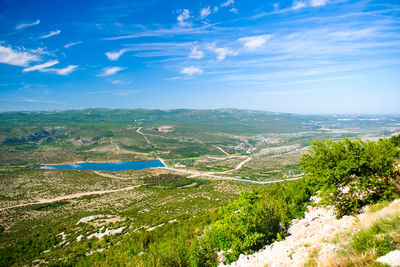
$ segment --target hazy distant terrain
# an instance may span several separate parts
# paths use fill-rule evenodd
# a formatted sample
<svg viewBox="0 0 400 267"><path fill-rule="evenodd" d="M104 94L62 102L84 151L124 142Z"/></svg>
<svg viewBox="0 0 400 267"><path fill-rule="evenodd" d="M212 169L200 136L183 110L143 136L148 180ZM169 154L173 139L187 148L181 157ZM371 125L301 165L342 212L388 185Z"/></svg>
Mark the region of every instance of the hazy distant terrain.
<svg viewBox="0 0 400 267"><path fill-rule="evenodd" d="M305 151L313 139L334 139L347 137L374 137L393 134L400 130L400 116L312 116L231 109L209 110L131 110L87 109L82 110L30 112L10 112L0 113L0 166L6 166L76 162L81 161L135 161L155 159L159 156L172 166L183 166L205 171L225 171L230 170L239 164L242 158L237 156L250 156L253 158L237 170L229 171L232 175L254 179L268 179L293 174L296 170L298 156ZM144 133L150 142L149 144L140 133Z"/></svg>

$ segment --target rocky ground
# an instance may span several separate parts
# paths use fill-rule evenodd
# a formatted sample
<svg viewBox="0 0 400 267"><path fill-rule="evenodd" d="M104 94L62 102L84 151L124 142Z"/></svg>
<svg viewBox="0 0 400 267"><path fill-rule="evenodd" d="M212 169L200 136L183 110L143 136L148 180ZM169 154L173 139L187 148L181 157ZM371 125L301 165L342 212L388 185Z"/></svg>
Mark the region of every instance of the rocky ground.
<svg viewBox="0 0 400 267"><path fill-rule="evenodd" d="M328 266L337 265L335 260L339 247L331 242L335 235L341 232L350 232L350 234L359 231L360 227L366 227L377 219L400 211L400 199L394 201L387 207L375 213L370 213L366 211L356 216L347 216L337 219L332 207L325 208L319 207L309 207L303 219L299 220L294 220L288 232L290 234L283 241L275 242L270 245L266 246L258 252L250 255L246 255L242 254L237 261L232 263L231 266L304 266L312 257L318 266ZM397 262L399 264L390 266L400 266L400 259L389 256L389 262ZM400 253L395 252L391 252L391 255L400 255ZM222 261L219 266L227 266Z"/></svg>

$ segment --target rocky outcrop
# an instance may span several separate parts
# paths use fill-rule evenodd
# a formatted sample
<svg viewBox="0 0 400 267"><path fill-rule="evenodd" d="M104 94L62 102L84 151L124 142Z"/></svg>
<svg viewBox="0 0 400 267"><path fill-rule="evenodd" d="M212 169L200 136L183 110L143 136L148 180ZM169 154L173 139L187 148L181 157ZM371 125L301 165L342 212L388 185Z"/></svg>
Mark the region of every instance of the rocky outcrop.
<svg viewBox="0 0 400 267"><path fill-rule="evenodd" d="M338 220L335 215L333 208L310 207L302 220L294 220L288 231L288 236L285 240L273 243L265 247L255 254L249 255L240 255L239 260L231 264L231 266L260 266L264 267L265 265L272 266L303 266L310 256L316 253L321 259L322 257L328 266L330 260L335 256L337 249L334 244L321 242L324 240L328 240L334 237L335 233L351 229L354 219L352 216L345 216ZM221 262L220 266L225 266Z"/></svg>
<svg viewBox="0 0 400 267"><path fill-rule="evenodd" d="M237 261L232 263L231 266L304 266L310 259L314 259L318 266L331 266L337 264L335 260L338 248L335 244L329 243L339 232L346 232L352 234L357 232L362 228L368 228L377 220L393 214L397 214L400 210L400 199L396 199L389 205L381 210L371 213L366 210L357 216L344 216L338 220L332 207L325 208L319 207L309 207L303 219L299 220L293 220L288 232L288 236L283 241L275 242L270 245L266 246L258 252L250 255L246 255L242 254ZM391 266L400 266L400 250L395 250L384 256L377 259L379 262L388 264ZM218 259L225 259L220 254ZM221 260L220 266L225 266ZM314 202L318 202L315 197Z"/></svg>
<svg viewBox="0 0 400 267"><path fill-rule="evenodd" d="M376 261L383 264L387 264L392 267L400 267L400 250L394 250L384 256L378 258Z"/></svg>

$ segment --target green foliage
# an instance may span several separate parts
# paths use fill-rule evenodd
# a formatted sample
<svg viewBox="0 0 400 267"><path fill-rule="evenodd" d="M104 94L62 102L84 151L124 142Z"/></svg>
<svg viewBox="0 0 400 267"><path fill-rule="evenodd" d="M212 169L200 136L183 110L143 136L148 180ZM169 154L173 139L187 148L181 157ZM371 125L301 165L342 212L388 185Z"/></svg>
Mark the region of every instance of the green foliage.
<svg viewBox="0 0 400 267"><path fill-rule="evenodd" d="M273 199L265 201L261 200L261 196L256 193L243 192L237 200L225 207L221 208L221 214L223 219L217 222L213 231L220 233L221 237L220 245L223 250L233 249L231 253L227 254L228 261L236 260L242 251L253 252L264 245L276 239L278 233L283 234L285 224L282 222L287 221L287 215L280 212L287 209L286 203L280 200Z"/></svg>
<svg viewBox="0 0 400 267"><path fill-rule="evenodd" d="M197 188L202 185L210 184L211 182L208 180L201 179L187 178L185 176L173 174L167 173L169 174L164 174L154 175L144 178L144 183L149 187L158 186L162 187L166 189L172 189L183 188L181 189L190 188Z"/></svg>
<svg viewBox="0 0 400 267"><path fill-rule="evenodd" d="M335 205L339 216L351 213L357 211L365 205L370 204L382 199L389 199L393 197L394 187L394 166L399 157L399 151L390 140L385 140L381 139L376 142L364 142L360 140L352 141L346 137L343 141L334 142L329 140L323 142L314 140L308 154L303 154L300 160L301 166L301 170L306 174L307 182L313 187L321 191L321 195L326 203Z"/></svg>
<svg viewBox="0 0 400 267"><path fill-rule="evenodd" d="M372 250L377 257L382 256L386 254L395 249L395 248L400 242L400 230L398 226L400 225L400 216L398 215L392 217L381 219L375 222L370 228L362 230L353 236L353 239L351 244L351 248L360 253L363 253L370 249Z"/></svg>
<svg viewBox="0 0 400 267"><path fill-rule="evenodd" d="M310 197L314 192L308 189L306 185L301 181L297 181L291 183L275 185L262 191L251 192L243 191L238 199L227 205L220 208L219 212L221 217L211 228L206 231L204 236L196 242L190 253L190 259L192 264L200 266L215 266L217 261L216 255L217 251L221 250L225 251L224 256L227 263L236 260L241 253L253 253L265 245L276 240L280 240L286 235L286 231L291 219L302 216Z"/></svg>
<svg viewBox="0 0 400 267"><path fill-rule="evenodd" d="M46 203L35 205L31 208L34 210L39 211L51 208L54 208L62 206L69 204L71 203L67 201L55 201L57 202Z"/></svg>
<svg viewBox="0 0 400 267"><path fill-rule="evenodd" d="M173 182L186 179L185 178L185 176L168 173L164 174L152 175L144 178L143 180L145 184L157 184Z"/></svg>
<svg viewBox="0 0 400 267"><path fill-rule="evenodd" d="M400 147L400 135L396 135L398 136L394 136L390 138L390 140L396 147Z"/></svg>
<svg viewBox="0 0 400 267"><path fill-rule="evenodd" d="M5 248L0 250L0 266L9 266L18 262L24 261L24 259L31 258L40 255L40 253L47 249L51 248L61 241L61 237L56 235L56 233L50 230L47 232L37 234L28 239L26 239L22 242L17 242L14 246Z"/></svg>

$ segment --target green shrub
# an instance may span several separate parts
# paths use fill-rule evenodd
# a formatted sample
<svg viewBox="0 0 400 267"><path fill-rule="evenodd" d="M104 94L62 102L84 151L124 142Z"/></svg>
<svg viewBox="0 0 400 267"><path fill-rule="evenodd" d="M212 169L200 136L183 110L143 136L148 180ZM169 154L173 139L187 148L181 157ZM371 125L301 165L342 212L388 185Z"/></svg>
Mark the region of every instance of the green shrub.
<svg viewBox="0 0 400 267"><path fill-rule="evenodd" d="M309 189L303 181L290 182L292 183L277 184L267 188L262 191L252 192L243 191L238 199L227 205L220 208L219 212L221 217L216 223L206 230L204 235L195 242L191 249L189 256L189 260L193 266L217 266L217 252L221 250L224 251L225 262L229 263L237 259L241 253L253 253L268 244L276 240L280 240L286 236L286 231L291 220L296 217L300 217L304 215L305 208L311 195L315 193L313 190Z"/></svg>
<svg viewBox="0 0 400 267"><path fill-rule="evenodd" d="M399 157L399 151L390 140L384 140L382 139L377 142L364 142L360 140L352 141L346 137L343 141L334 142L329 140L325 142L317 141L313 141L311 148L307 154L303 154L300 160L301 165L301 169L306 175L307 181L310 186L320 190L325 203L334 204L339 216L351 213L357 211L362 207L368 204L375 203L379 200L392 198L395 191L396 177L394 170L395 164Z"/></svg>

